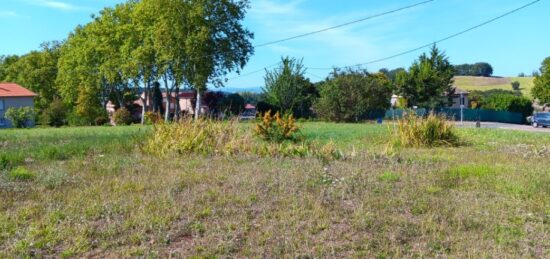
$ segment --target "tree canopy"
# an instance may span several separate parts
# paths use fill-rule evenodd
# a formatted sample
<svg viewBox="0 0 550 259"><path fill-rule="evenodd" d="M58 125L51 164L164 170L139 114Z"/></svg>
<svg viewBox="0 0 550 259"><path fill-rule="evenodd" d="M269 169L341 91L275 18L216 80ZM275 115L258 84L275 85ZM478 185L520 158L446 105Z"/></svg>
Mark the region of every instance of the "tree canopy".
<svg viewBox="0 0 550 259"><path fill-rule="evenodd" d="M430 55L422 54L417 61L414 62L407 72L402 71L397 74L396 84L398 93L408 100L408 105L429 108L437 108L443 106L450 101L443 96L452 94L454 90L453 83L454 70L445 54L434 45L431 50Z"/></svg>
<svg viewBox="0 0 550 259"><path fill-rule="evenodd" d="M466 64L458 65L454 66L456 76L472 76L491 77L493 73L493 68L489 63L483 62L477 62L479 63L471 64Z"/></svg>
<svg viewBox="0 0 550 259"><path fill-rule="evenodd" d="M540 69L540 73L535 77L534 82L534 86L532 89L532 95L536 98L542 103L550 103L550 56L543 61Z"/></svg>

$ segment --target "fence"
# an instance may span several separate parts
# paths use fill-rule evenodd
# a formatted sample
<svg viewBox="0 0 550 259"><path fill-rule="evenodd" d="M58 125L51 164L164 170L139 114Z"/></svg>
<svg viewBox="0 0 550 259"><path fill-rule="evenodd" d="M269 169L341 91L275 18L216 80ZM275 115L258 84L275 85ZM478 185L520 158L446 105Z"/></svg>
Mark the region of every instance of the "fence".
<svg viewBox="0 0 550 259"><path fill-rule="evenodd" d="M463 109L463 121L470 121L497 122L504 123L521 124L525 124L525 119L522 113L517 113L504 111L500 111L477 109ZM456 120L460 120L461 114L461 109L457 108L445 108L441 109L438 109L435 111L439 114L444 114L446 117L451 118ZM388 119L398 119L402 118L405 111L400 109L391 109L386 111L385 118ZM418 116L424 116L428 114L428 110L424 109L416 109L415 111Z"/></svg>

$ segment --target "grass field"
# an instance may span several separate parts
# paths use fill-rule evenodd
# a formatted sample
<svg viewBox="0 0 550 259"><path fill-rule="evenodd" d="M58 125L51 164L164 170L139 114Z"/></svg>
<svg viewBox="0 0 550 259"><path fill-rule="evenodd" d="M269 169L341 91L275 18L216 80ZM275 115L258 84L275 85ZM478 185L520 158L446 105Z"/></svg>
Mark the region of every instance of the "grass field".
<svg viewBox="0 0 550 259"><path fill-rule="evenodd" d="M533 87L533 77L504 77L500 78L492 77L476 77L462 76L458 76L454 78L455 82L455 85L461 89L470 91L473 90L479 90L483 91L495 89L513 90L511 84L511 82L517 81L520 82L520 89L523 95L527 97L531 97L531 90Z"/></svg>
<svg viewBox="0 0 550 259"><path fill-rule="evenodd" d="M468 144L459 148L404 149L389 157L384 151L389 138L388 127L372 124L348 124L306 123L302 133L309 138L323 142L333 141L349 155L348 159L327 163L314 158L257 157L252 155L224 156L185 155L161 159L149 156L140 151L139 142L151 129L147 127L38 129L0 131L0 239L0 258L9 257L164 257L302 257L465 257L480 258L531 257L550 258L550 134L484 129L460 129L459 134Z"/></svg>

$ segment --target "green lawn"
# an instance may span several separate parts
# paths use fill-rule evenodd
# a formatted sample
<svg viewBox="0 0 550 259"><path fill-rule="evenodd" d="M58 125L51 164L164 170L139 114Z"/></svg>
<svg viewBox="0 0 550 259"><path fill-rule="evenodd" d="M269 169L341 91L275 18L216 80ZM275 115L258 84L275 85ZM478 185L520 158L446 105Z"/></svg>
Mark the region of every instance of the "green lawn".
<svg viewBox="0 0 550 259"><path fill-rule="evenodd" d="M152 128L148 127L36 129L0 131L0 257L155 257L338 257L496 257L550 257L550 134L484 129L460 129L459 134L468 144L460 148L404 149L391 156L385 154L389 125L305 123L301 133L312 141L332 142L349 154L346 160L327 163L314 158L259 157L251 155L223 156L184 155L159 159L140 152L139 143Z"/></svg>
<svg viewBox="0 0 550 259"><path fill-rule="evenodd" d="M479 90L483 91L495 89L512 90L511 82L517 81L520 82L520 89L523 95L527 97L531 97L531 90L535 84L533 83L534 77L516 77L494 78L460 76L456 76L455 79L455 85L461 89L470 91L473 90Z"/></svg>

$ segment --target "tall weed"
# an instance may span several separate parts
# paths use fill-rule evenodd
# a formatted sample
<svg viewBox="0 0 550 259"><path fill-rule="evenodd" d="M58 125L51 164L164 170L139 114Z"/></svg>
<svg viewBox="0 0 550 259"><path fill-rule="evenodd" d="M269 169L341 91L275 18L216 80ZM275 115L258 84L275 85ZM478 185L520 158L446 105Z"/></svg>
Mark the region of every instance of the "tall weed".
<svg viewBox="0 0 550 259"><path fill-rule="evenodd" d="M398 121L393 133L392 142L393 146L418 148L425 147L454 146L460 145L460 140L455 131L453 123L448 120L443 116L436 115L432 113L426 117L420 117L413 113L412 113L399 120Z"/></svg>

